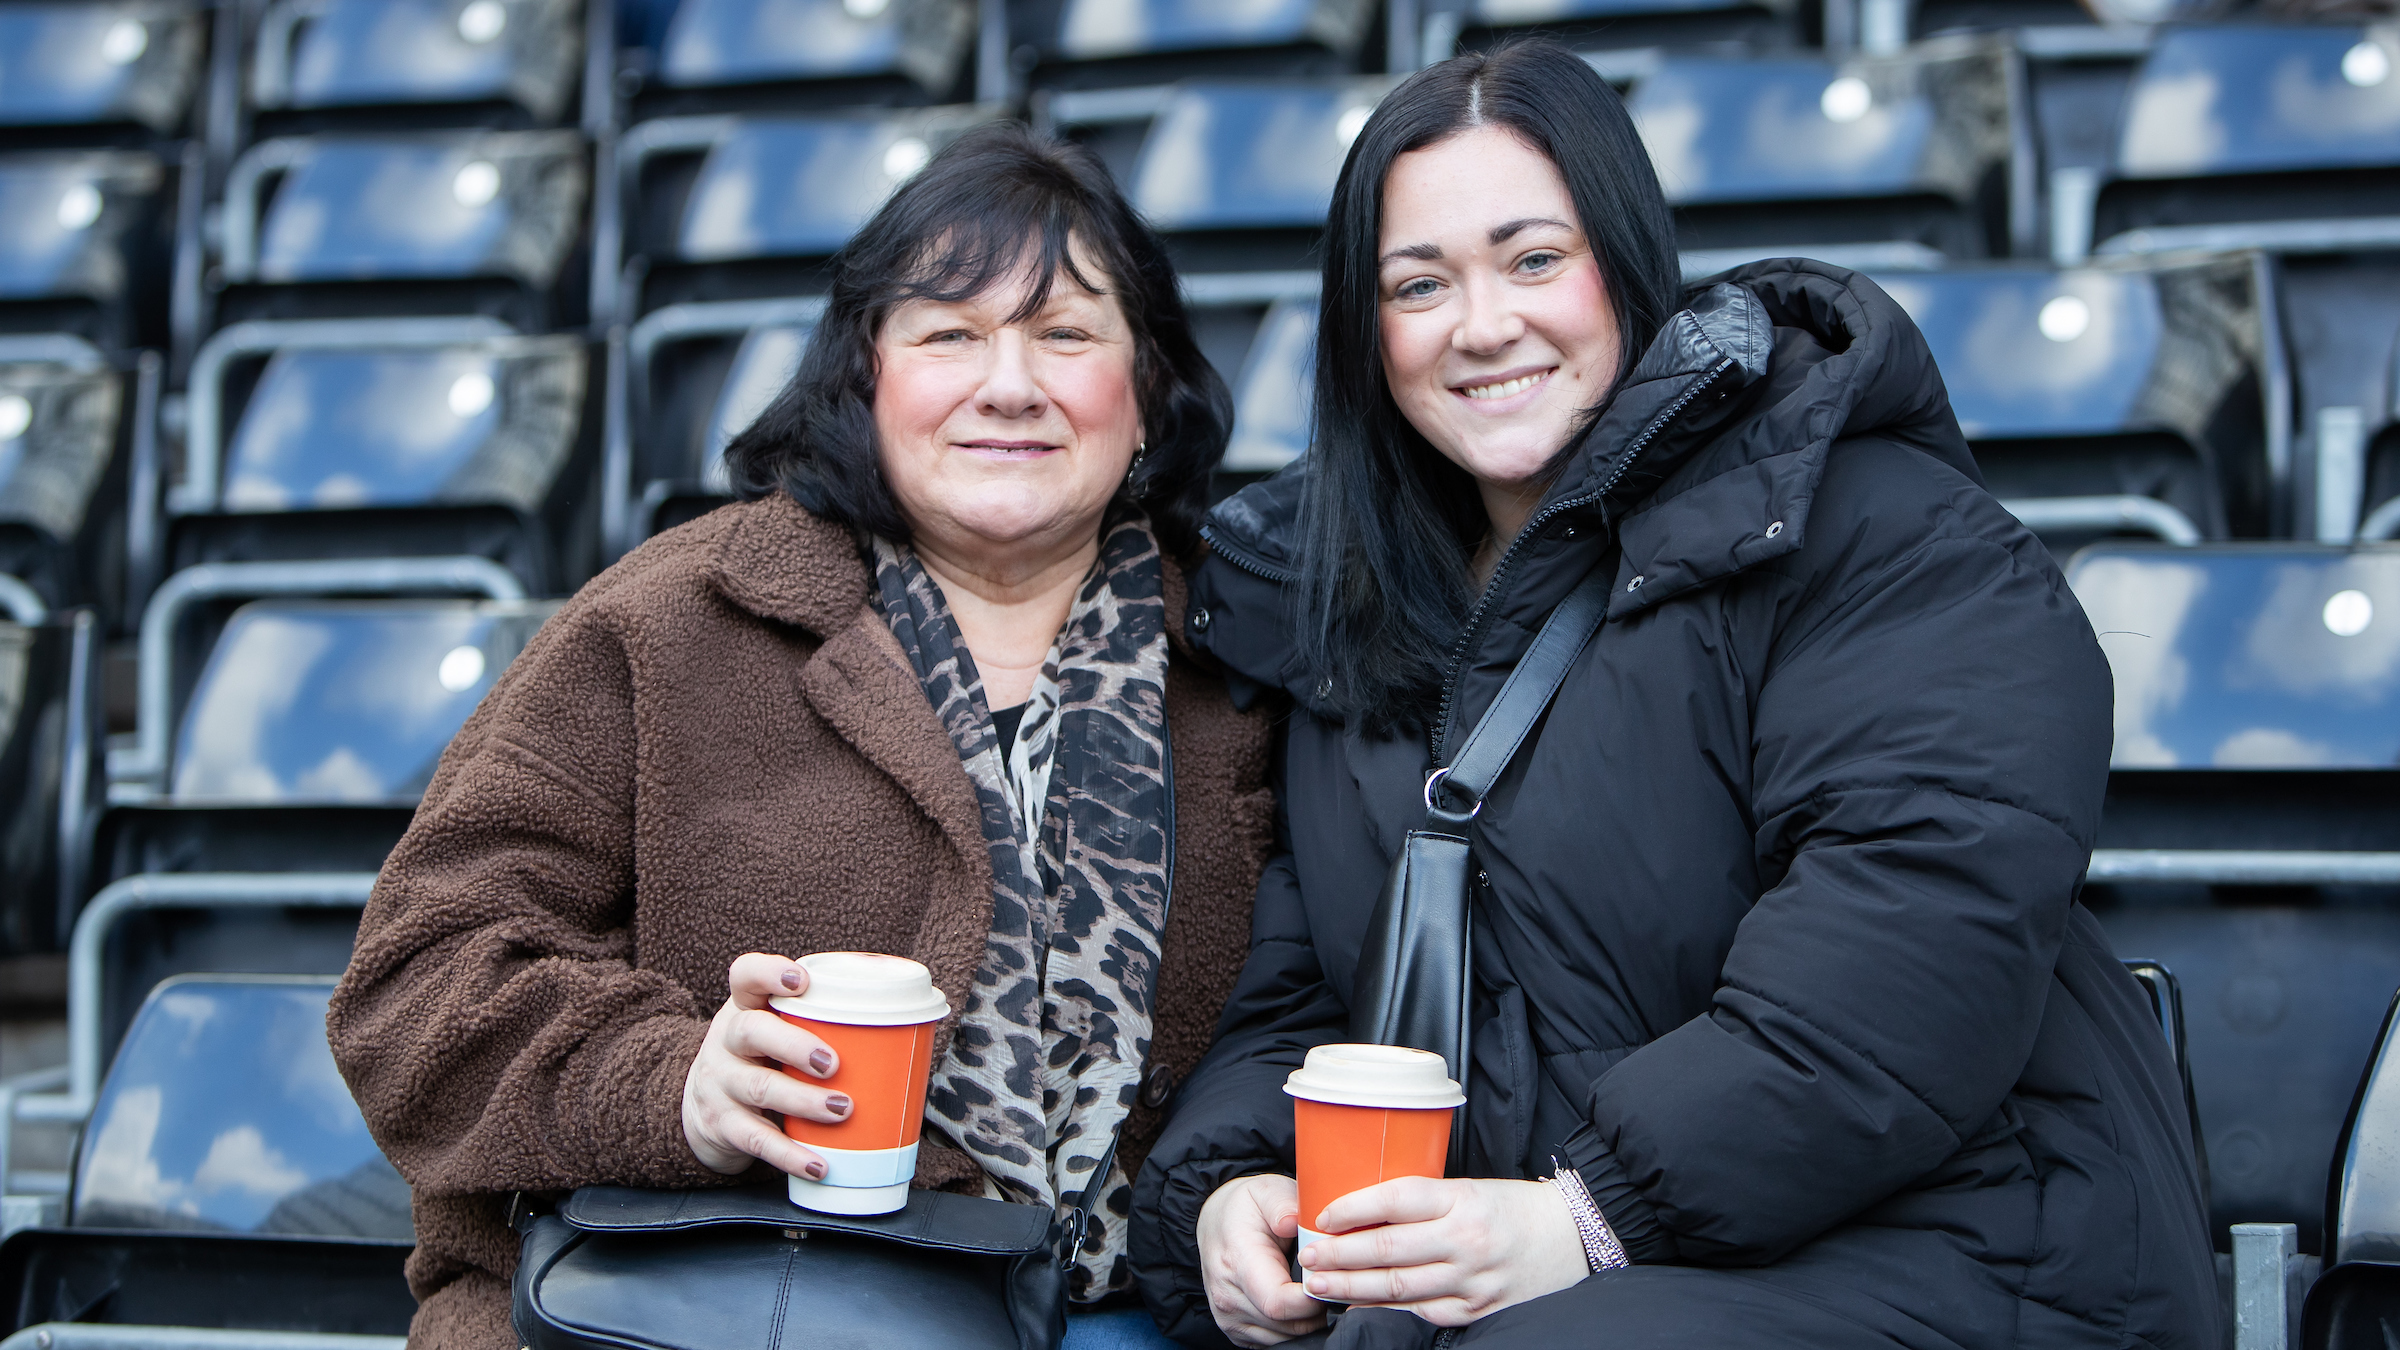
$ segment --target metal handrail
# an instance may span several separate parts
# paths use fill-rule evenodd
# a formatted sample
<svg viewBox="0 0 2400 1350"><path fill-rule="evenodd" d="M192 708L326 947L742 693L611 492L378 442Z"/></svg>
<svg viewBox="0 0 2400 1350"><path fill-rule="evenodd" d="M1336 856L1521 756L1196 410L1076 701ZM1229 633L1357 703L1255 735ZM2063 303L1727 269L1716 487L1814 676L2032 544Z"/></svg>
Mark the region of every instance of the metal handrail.
<svg viewBox="0 0 2400 1350"><path fill-rule="evenodd" d="M11 1149L13 1145L13 1128L19 1100L36 1094L53 1093L69 1081L69 1066L61 1064L0 1080L0 1193L11 1193L13 1188L9 1185Z"/></svg>
<svg viewBox="0 0 2400 1350"><path fill-rule="evenodd" d="M248 1330L119 1324L47 1322L28 1327L0 1341L0 1350L405 1350L407 1337L343 1333Z"/></svg>
<svg viewBox="0 0 2400 1350"><path fill-rule="evenodd" d="M2400 885L2400 852L2264 850L2095 849L2086 878L2092 882L2179 882L2227 885Z"/></svg>
<svg viewBox="0 0 2400 1350"><path fill-rule="evenodd" d="M78 918L68 953L68 1062L63 1071L64 1093L21 1090L8 1098L8 1118L80 1123L89 1118L104 1069L102 962L113 927L128 914L149 910L184 908L363 908L375 882L375 873L165 873L126 877L101 890Z"/></svg>
<svg viewBox="0 0 2400 1350"><path fill-rule="evenodd" d="M2171 505L2149 497L2129 494L2073 497L2003 499L2000 504L2028 528L2035 530L2097 530L2138 529L2174 545L2191 545L2202 543L2203 533L2189 517Z"/></svg>
<svg viewBox="0 0 2400 1350"><path fill-rule="evenodd" d="M171 654L175 628L187 606L203 600L236 597L371 595L404 595L431 592L462 593L509 601L526 599L524 587L512 572L487 558L471 556L289 562L206 563L187 568L168 578L150 599L142 616L139 640L135 745L109 753L109 780L162 791L168 767L168 743L174 675Z"/></svg>

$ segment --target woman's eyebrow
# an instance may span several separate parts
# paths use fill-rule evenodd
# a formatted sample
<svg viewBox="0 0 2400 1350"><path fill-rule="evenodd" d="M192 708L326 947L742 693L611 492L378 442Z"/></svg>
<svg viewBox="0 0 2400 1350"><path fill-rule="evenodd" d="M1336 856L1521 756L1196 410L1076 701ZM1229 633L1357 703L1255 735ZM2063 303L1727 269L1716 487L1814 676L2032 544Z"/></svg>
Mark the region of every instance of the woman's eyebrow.
<svg viewBox="0 0 2400 1350"><path fill-rule="evenodd" d="M1416 243L1386 253L1378 261L1380 265L1396 259L1411 259L1425 261L1437 261L1442 259L1444 255L1439 245L1432 243Z"/></svg>
<svg viewBox="0 0 2400 1350"><path fill-rule="evenodd" d="M1532 217L1513 220L1494 227L1489 234L1489 241L1496 245L1504 242L1525 229L1537 226L1551 226L1563 229L1572 229L1567 223L1553 218Z"/></svg>

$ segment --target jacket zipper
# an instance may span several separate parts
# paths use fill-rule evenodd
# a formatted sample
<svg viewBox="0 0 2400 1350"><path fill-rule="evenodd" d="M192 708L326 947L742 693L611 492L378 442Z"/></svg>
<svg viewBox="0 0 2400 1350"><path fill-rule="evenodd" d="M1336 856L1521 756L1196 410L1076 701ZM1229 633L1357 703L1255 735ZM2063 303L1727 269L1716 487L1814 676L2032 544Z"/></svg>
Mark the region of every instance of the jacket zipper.
<svg viewBox="0 0 2400 1350"><path fill-rule="evenodd" d="M1445 674L1435 729L1441 743L1435 746L1435 764L1446 764L1452 714L1457 686L1497 600L1505 594L1511 571L1523 546L1559 514L1588 506L1605 498L1645 449L1683 410L1737 365L1733 359L1723 358L1672 403L1656 415L1637 433L1605 481L1595 491L1546 506L1529 519L1496 565L1492 579L1471 610Z"/></svg>
<svg viewBox="0 0 2400 1350"><path fill-rule="evenodd" d="M1289 584L1296 576L1291 571L1275 567L1236 545L1232 545L1213 525L1203 525L1201 535L1215 554L1240 570L1254 576L1279 585Z"/></svg>

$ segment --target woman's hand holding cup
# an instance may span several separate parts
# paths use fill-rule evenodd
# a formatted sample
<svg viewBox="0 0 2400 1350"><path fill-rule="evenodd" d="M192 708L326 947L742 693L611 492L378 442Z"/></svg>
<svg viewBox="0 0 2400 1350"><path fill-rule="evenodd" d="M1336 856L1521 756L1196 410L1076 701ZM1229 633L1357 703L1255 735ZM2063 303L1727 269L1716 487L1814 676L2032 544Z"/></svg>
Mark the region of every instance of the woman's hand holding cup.
<svg viewBox="0 0 2400 1350"><path fill-rule="evenodd" d="M760 1159L791 1175L822 1178L827 1164L812 1150L790 1139L770 1113L830 1123L844 1121L854 1108L848 1097L796 1078L787 1068L820 1080L838 1068L838 1057L822 1040L768 1009L769 999L805 993L809 972L787 957L752 952L736 959L729 969L729 997L718 1010L686 1077L681 1116L687 1142L704 1166L726 1175L741 1172Z"/></svg>
<svg viewBox="0 0 2400 1350"><path fill-rule="evenodd" d="M1324 1235L1299 1253L1308 1294L1328 1301L1404 1308L1439 1326L1462 1326L1496 1310L1574 1285L1589 1273L1579 1233L1557 1186L1537 1181L1411 1177L1393 1179L1340 1197L1304 1221Z"/></svg>
<svg viewBox="0 0 2400 1350"><path fill-rule="evenodd" d="M1293 1178L1276 1175L1252 1175L1227 1182L1212 1193L1201 1211L1196 1232L1211 1313L1221 1330L1238 1346L1257 1347L1272 1345L1310 1332L1323 1325L1323 1306L1289 1278L1289 1247L1297 1233L1299 1191Z"/></svg>

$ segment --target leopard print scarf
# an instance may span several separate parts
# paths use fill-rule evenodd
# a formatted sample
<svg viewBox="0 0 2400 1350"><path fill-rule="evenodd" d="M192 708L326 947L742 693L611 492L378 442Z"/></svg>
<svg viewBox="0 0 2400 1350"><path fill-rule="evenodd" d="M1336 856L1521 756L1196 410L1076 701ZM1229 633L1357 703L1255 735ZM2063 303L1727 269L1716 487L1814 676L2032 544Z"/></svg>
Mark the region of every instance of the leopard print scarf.
<svg viewBox="0 0 2400 1350"><path fill-rule="evenodd" d="M933 1069L926 1125L980 1162L991 1197L1047 1206L1064 1217L1091 1179L1134 1102L1149 1048L1172 846L1164 701L1167 646L1160 554L1145 517L1112 523L1039 676L1005 766L976 667L962 643L941 590L910 549L875 538L877 601L976 787L993 875L993 915L987 948L945 1059ZM1068 1285L1072 1299L1089 1302L1131 1284L1124 1243L1132 1190L1121 1166L1111 1166Z"/></svg>

